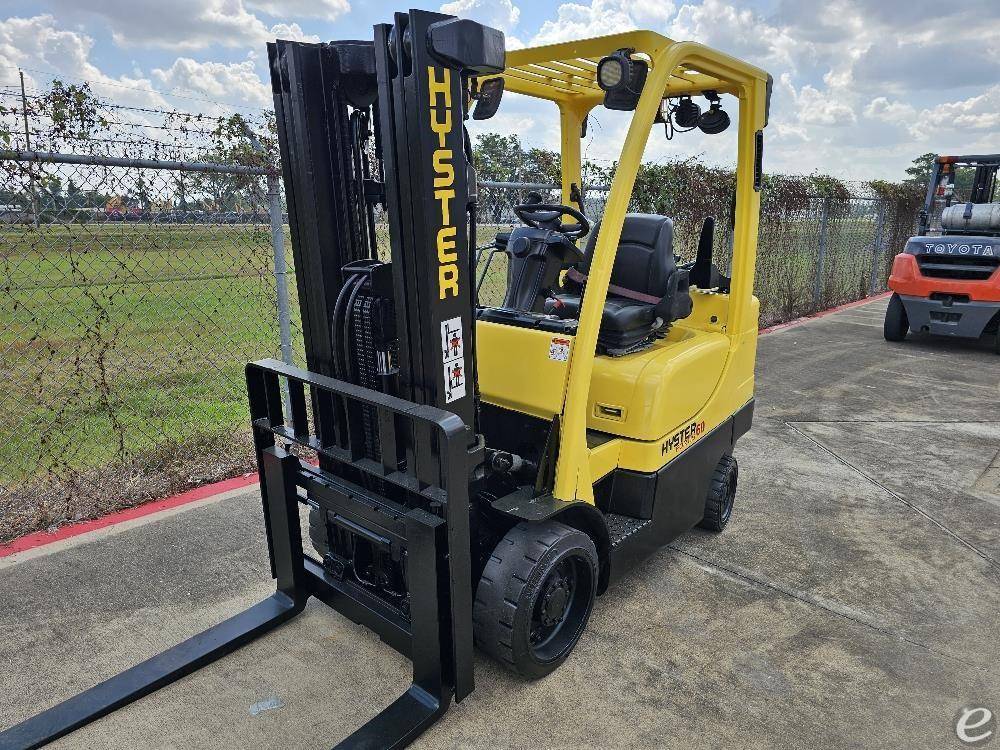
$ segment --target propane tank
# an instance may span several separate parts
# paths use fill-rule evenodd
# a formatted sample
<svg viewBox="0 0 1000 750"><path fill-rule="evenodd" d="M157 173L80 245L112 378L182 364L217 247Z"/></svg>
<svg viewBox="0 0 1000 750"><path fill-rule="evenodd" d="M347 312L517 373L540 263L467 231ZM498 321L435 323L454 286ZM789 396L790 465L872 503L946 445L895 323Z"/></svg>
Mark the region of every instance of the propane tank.
<svg viewBox="0 0 1000 750"><path fill-rule="evenodd" d="M943 209L941 217L942 229L956 231L976 231L989 233L1000 232L1000 203L992 203L978 204L966 203L949 206Z"/></svg>

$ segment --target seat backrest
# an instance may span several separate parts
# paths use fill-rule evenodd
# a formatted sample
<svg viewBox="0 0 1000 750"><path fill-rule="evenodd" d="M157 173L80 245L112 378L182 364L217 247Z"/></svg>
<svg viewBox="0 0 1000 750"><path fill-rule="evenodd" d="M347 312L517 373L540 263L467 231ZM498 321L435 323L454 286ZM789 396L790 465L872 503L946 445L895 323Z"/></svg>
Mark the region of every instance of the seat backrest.
<svg viewBox="0 0 1000 750"><path fill-rule="evenodd" d="M677 267L673 251L673 221L668 217L652 214L626 214L610 281L610 284L662 299L657 306L657 313L666 324L686 317L691 313L693 303L689 291L688 271ZM601 226L600 220L592 230L580 270L588 276Z"/></svg>
<svg viewBox="0 0 1000 750"><path fill-rule="evenodd" d="M673 223L671 219L660 214L626 214L612 273L611 280L612 284L646 294L661 297L666 293L669 277L676 269L672 243L673 235ZM589 237L581 270L584 274L589 271L601 225L599 220L595 225Z"/></svg>

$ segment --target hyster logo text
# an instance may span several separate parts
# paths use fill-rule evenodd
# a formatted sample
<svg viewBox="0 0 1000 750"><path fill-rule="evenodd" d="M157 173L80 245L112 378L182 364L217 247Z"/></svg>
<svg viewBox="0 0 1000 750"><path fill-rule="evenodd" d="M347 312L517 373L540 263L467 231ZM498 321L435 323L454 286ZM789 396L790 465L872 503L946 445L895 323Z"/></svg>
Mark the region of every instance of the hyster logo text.
<svg viewBox="0 0 1000 750"><path fill-rule="evenodd" d="M435 66L427 66L430 106L430 128L438 136L438 146L433 153L432 160L434 172L433 186L435 199L440 203L441 226L437 234L436 245L438 262L439 298L444 299L448 296L458 297L459 292L456 244L457 230L452 221L451 202L455 197L455 171L453 163L453 149L445 147L447 137L453 129L450 72L447 68L441 69L442 78L438 81Z"/></svg>
<svg viewBox="0 0 1000 750"><path fill-rule="evenodd" d="M661 455L665 455L676 450L681 450L701 436L705 430L705 421L693 422L680 430L662 443L661 450Z"/></svg>

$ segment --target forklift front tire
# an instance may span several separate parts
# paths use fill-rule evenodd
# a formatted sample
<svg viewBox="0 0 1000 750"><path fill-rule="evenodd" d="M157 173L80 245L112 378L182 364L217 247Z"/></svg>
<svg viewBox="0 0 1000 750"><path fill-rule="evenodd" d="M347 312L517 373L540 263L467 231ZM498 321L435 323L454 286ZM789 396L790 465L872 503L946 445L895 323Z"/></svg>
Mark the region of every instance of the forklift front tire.
<svg viewBox="0 0 1000 750"><path fill-rule="evenodd" d="M716 532L721 532L729 522L733 509L738 480L738 465L736 460L731 454L724 454L714 470L706 503L704 517L698 526Z"/></svg>
<svg viewBox="0 0 1000 750"><path fill-rule="evenodd" d="M554 521L537 523L520 522L502 538L488 560L477 588L473 611L475 640L478 647L515 673L530 679L538 679L552 672L566 659L580 638L592 611L598 577L598 557L594 543L585 533Z"/></svg>
<svg viewBox="0 0 1000 750"><path fill-rule="evenodd" d="M887 341L894 342L900 342L904 340L909 330L909 325L906 313L905 308L898 294L893 293L889 301L884 322L884 337Z"/></svg>

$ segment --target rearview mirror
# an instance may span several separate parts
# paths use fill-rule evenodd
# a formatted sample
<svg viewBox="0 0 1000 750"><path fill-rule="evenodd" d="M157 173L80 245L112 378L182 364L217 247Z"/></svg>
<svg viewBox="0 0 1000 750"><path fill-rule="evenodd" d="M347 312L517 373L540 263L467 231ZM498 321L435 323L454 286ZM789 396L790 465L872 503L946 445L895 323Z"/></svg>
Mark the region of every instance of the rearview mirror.
<svg viewBox="0 0 1000 750"><path fill-rule="evenodd" d="M472 116L474 120L484 120L492 118L496 113L501 101L504 89L504 79L499 77L488 79L482 82L475 97L476 101Z"/></svg>

